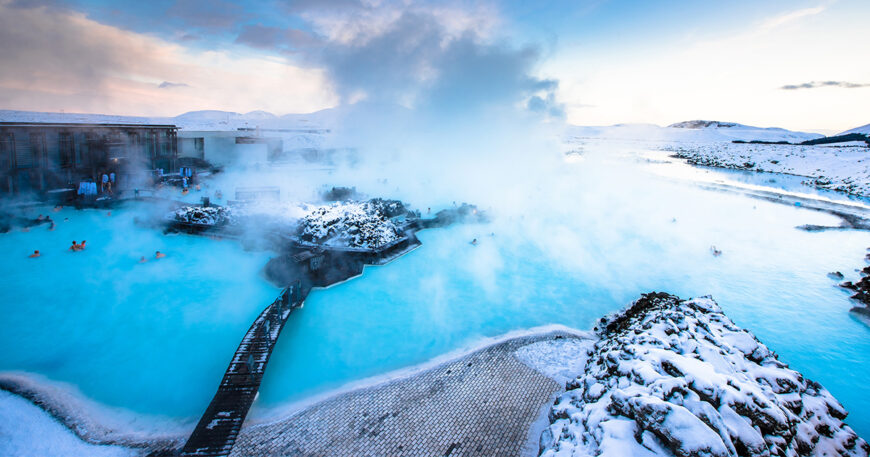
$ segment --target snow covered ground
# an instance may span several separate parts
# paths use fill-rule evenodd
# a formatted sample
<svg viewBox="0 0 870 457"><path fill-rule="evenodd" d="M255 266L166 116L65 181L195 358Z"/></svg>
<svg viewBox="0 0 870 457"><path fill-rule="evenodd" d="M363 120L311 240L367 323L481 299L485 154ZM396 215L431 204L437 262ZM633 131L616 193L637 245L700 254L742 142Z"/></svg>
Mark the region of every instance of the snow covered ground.
<svg viewBox="0 0 870 457"><path fill-rule="evenodd" d="M5 455L19 457L63 456L68 457L114 457L138 455L139 453L131 449L117 446L95 445L84 442L43 410L22 397L0 390L0 421L0 449Z"/></svg>
<svg viewBox="0 0 870 457"><path fill-rule="evenodd" d="M835 455L868 456L870 446L843 423L847 413L841 404L823 387L790 369L750 333L736 326L710 298L683 301L671 295L654 293L645 295L626 310L602 319L596 329L601 339L580 359L588 358L588 363L551 409L549 426L541 436L541 455L545 457L616 456L764 456Z"/></svg>
<svg viewBox="0 0 870 457"><path fill-rule="evenodd" d="M659 148L671 153L676 157L686 159L692 164L706 166L790 174L808 177L807 184L827 189L840 191L859 196L870 197L870 148L857 146L836 146L822 145L812 146L722 143L705 143L685 144L673 143Z"/></svg>

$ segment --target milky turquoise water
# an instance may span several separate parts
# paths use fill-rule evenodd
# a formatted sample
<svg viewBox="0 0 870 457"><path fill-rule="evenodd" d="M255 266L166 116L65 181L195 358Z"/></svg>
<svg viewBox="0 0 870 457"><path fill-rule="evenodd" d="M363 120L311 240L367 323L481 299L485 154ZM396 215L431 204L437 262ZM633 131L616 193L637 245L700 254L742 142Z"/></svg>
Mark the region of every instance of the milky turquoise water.
<svg viewBox="0 0 870 457"><path fill-rule="evenodd" d="M465 225L419 232L424 246L384 267L367 267L363 276L325 290L313 290L304 307L291 315L272 356L252 417L263 417L290 404L350 383L410 366L506 332L554 323L587 330L604 314L617 310L646 291L667 291L686 297L711 294L736 323L751 330L794 368L827 387L852 412L848 421L862 436L870 436L870 396L865 386L870 362L870 328L847 312L853 304L826 274L838 270L854 280L870 241L869 233L841 231L809 233L793 229L800 224L838 224L832 216L675 183L653 175L642 165L591 158L567 166L555 178L552 198L530 208L519 202L488 225ZM42 228L0 235L0 246L8 257L0 265L0 345L0 371L23 370L76 386L84 396L104 405L177 418L196 418L206 407L236 346L254 317L278 292L258 275L270 253L244 251L234 242L179 235L168 236L133 224L134 208L106 217L104 212L65 210L54 218L71 217L50 234ZM89 249L82 253L65 252L70 239L88 238ZM170 257L140 265L135 260L160 248ZM47 253L40 259L25 258L36 247ZM714 258L708 249L714 244L725 253ZM448 204L435 200L417 205Z"/></svg>
<svg viewBox="0 0 870 457"><path fill-rule="evenodd" d="M143 413L176 417L193 416L209 401L241 337L264 306L280 292L258 275L269 254L244 252L236 242L180 235L164 235L159 231L135 225L136 209L115 211L108 217L106 211L65 209L58 213L34 209L57 220L56 231L48 231L45 225L32 228L29 232L15 231L0 235L4 258L0 264L0 356L0 371L26 371L75 386L84 396L99 403ZM69 252L70 241L88 240L83 252ZM42 252L40 259L27 258L35 248ZM157 249L168 255L164 259L154 260ZM137 263L143 255L150 259L146 264Z"/></svg>

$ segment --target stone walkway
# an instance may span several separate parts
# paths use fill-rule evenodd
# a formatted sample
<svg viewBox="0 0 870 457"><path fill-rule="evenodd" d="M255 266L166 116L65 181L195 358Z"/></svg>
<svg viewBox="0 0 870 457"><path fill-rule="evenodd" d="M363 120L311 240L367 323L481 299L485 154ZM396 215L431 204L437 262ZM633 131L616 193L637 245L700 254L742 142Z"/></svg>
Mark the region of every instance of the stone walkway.
<svg viewBox="0 0 870 457"><path fill-rule="evenodd" d="M518 456L528 441L529 429L542 410L563 387L519 361L514 355L516 349L530 343L556 337L577 338L567 333L553 332L547 334L516 338L487 347L407 378L342 394L313 405L277 422L247 426L242 429L231 456Z"/></svg>

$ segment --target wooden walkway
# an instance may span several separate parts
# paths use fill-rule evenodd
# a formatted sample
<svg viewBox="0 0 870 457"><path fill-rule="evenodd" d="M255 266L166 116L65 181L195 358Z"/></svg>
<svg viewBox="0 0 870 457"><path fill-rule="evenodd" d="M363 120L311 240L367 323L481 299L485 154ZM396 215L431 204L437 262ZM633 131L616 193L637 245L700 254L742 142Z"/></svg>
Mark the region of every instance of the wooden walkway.
<svg viewBox="0 0 870 457"><path fill-rule="evenodd" d="M239 345L214 397L181 452L182 456L224 456L229 455L248 412L255 398L272 351L283 327L292 310L301 306L307 292L302 290L302 285L298 283L284 290L281 295L258 316Z"/></svg>

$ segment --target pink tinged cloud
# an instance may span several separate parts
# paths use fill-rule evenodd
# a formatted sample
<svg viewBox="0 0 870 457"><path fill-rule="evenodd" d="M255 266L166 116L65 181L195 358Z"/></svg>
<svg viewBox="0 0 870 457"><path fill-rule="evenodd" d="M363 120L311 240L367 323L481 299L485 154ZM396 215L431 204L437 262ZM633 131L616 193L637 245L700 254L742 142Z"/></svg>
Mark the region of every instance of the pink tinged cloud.
<svg viewBox="0 0 870 457"><path fill-rule="evenodd" d="M322 70L297 67L280 58L262 55L238 55L222 51L200 52L146 35L131 32L98 23L78 13L42 8L13 8L2 2L0 9L0 70L0 108L45 111L67 111L156 116L173 115L195 109L217 109L242 112L261 109L279 113L314 111L336 105L337 97Z"/></svg>

